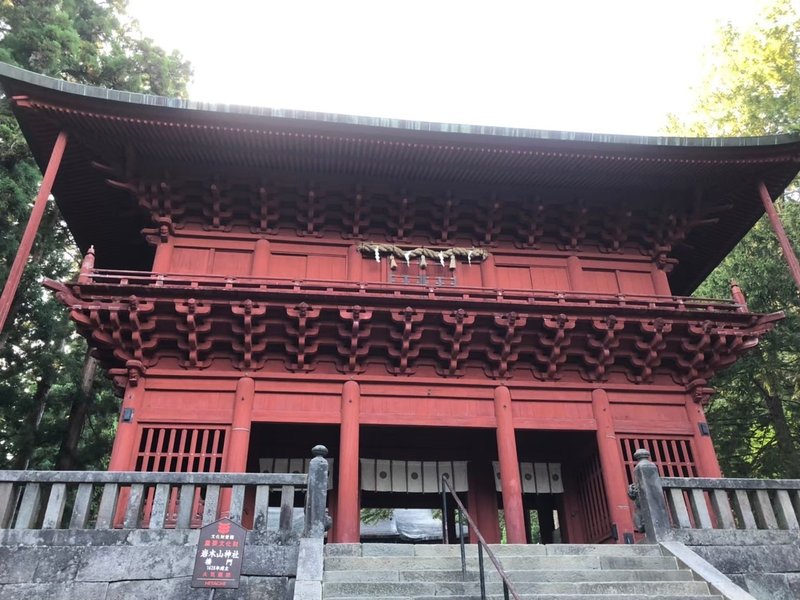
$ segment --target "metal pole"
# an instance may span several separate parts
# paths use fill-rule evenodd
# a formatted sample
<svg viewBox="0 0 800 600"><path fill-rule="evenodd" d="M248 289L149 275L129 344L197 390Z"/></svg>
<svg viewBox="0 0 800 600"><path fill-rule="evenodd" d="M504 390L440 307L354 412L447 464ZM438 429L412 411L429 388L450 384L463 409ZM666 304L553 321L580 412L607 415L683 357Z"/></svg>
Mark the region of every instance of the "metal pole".
<svg viewBox="0 0 800 600"><path fill-rule="evenodd" d="M26 264L30 256L34 241L47 205L47 201L51 192L65 149L67 141L67 135L66 131L60 131L56 140L30 216L28 221L0 298L0 332L2 332L19 285Z"/></svg>
<svg viewBox="0 0 800 600"><path fill-rule="evenodd" d="M463 518L461 510L459 506L458 511L458 523L459 527L460 549L461 555L462 573L462 577L466 582L466 560L465 547L463 525Z"/></svg>
<svg viewBox="0 0 800 600"><path fill-rule="evenodd" d="M763 181L759 181L758 184L760 196L765 210L770 220L773 229L777 237L785 259L788 265L798 291L800 291L800 265L778 214L771 199L768 191Z"/></svg>
<svg viewBox="0 0 800 600"><path fill-rule="evenodd" d="M486 600L485 577L484 565L483 554L483 547L481 542L479 540L478 545L479 576L481 597L481 600Z"/></svg>
<svg viewBox="0 0 800 600"><path fill-rule="evenodd" d="M446 498L447 491L444 482L442 482L442 518L443 540L445 544L449 544L449 538L447 524L447 496Z"/></svg>

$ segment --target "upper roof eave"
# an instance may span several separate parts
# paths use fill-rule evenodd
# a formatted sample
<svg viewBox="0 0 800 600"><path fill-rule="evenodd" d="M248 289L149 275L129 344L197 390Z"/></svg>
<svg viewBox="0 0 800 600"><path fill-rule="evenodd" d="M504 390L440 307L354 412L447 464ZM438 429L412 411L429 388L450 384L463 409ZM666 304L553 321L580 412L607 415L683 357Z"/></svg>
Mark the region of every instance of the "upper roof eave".
<svg viewBox="0 0 800 600"><path fill-rule="evenodd" d="M306 111L265 107L202 102L185 99L122 91L66 81L39 74L5 63L0 62L0 80L7 91L13 93L14 88L20 84L75 96L74 101L82 98L106 101L134 107L143 106L244 117L251 117L281 121L297 121L350 128L357 127L394 130L398 132L420 132L487 137L494 141L511 140L522 140L632 146L685 148L742 148L773 147L785 144L800 143L800 135L792 134L740 137L700 137L644 136L503 127L496 126L444 123Z"/></svg>

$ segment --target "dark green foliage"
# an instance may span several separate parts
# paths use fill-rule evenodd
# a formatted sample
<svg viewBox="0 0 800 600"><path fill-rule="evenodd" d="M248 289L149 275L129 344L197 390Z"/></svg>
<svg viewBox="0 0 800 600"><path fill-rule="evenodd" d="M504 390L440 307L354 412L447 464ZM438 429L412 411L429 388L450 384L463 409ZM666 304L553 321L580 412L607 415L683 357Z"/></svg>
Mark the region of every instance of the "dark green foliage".
<svg viewBox="0 0 800 600"><path fill-rule="evenodd" d="M68 320L67 311L38 284L42 277L69 279L77 269L79 254L53 203L47 210L8 321L0 339L0 468L101 468L106 460L116 421L118 401L113 397L108 380L104 376L90 377L82 390L82 372L86 364L86 346ZM183 97L192 70L178 53L167 54L150 40L142 38L126 18L124 0L7 0L0 2L0 60L44 74L73 81L131 91ZM30 212L40 176L5 98L0 101L0 282L4 283ZM76 444L63 444L68 427L81 432ZM75 408L83 403L89 406L88 417Z"/></svg>
<svg viewBox="0 0 800 600"><path fill-rule="evenodd" d="M773 332L763 338L758 346L712 382L718 390L707 411L723 471L730 476L800 477L797 446L800 411L800 375L797 368L800 357L800 299L769 223L764 217L697 291L699 295L720 297L726 295L729 279L735 278L746 293L750 309L757 312L785 311L786 317ZM779 205L780 214L790 237L795 240L800 239L800 204L793 200L784 200Z"/></svg>
<svg viewBox="0 0 800 600"><path fill-rule="evenodd" d="M697 291L698 295L709 297L729 297L729 279L737 279L748 299L749 308L757 312L786 311L786 319L751 352L711 383L719 390L706 411L723 471L729 476L800 477L800 420L800 381L797 366L800 359L800 304L797 291L768 220L764 217ZM683 135L762 135L800 131L800 20L789 0L776 0L766 6L758 22L740 31L728 26L722 28L711 58L708 78L700 91L692 123L682 123L672 117L669 131ZM777 206L797 253L800 237L800 207L796 181Z"/></svg>

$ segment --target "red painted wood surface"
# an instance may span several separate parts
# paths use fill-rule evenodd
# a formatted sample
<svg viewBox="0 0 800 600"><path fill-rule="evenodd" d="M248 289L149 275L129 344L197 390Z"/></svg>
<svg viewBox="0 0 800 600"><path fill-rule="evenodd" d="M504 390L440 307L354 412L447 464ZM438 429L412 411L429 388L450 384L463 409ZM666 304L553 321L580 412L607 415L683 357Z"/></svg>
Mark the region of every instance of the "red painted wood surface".
<svg viewBox="0 0 800 600"><path fill-rule="evenodd" d="M614 423L608 396L605 390L598 389L592 392L592 406L597 425L597 446L608 510L608 515L612 523L616 525L618 532L618 542L624 542L623 533L634 533L630 502L627 493L627 487L620 445L615 432Z"/></svg>
<svg viewBox="0 0 800 600"><path fill-rule="evenodd" d="M56 138L49 161L24 232L7 277L0 299L0 332L3 330L25 267L27 263L54 183L59 170L66 147L68 137L66 131L61 131Z"/></svg>
<svg viewBox="0 0 800 600"><path fill-rule="evenodd" d="M349 381L344 384L341 397L341 420L337 509L335 529L337 543L358 543L360 539L359 481L359 467L360 391L357 382Z"/></svg>
<svg viewBox="0 0 800 600"><path fill-rule="evenodd" d="M183 468L240 470L257 468L259 456L297 458L324 440L335 462L331 540L359 542L362 506L436 506L438 498L359 491L360 459L469 461L469 503L486 538L499 540L497 509L502 497L509 542L526 542L525 506L560 512L563 539L573 542L609 540L612 521L621 534L633 530L625 488L635 446L648 447L665 472L713 474L716 461L709 438L699 432L703 408L693 403L709 378L769 330L777 317L755 317L738 303L672 297L669 287L670 251L691 226L688 209L676 207L673 214L651 207L636 211L564 202L538 208L520 204L452 202L432 193L425 202L391 204L367 218L353 188L331 183L254 188L232 172L230 182L218 177L212 187L194 174L178 173L166 188L147 178L119 183L155 221L146 238L156 247L152 273L114 272L84 267L79 286L54 286L125 394L124 406L136 407L133 423L121 423L111 462L117 468ZM453 270L433 259L427 269L398 257L393 271L387 257L358 250L363 240L407 247L481 247L489 252L487 260L457 260ZM565 482L564 495L552 500L521 496L520 461L561 463ZM199 457L190 436L217 436L212 455ZM490 464L500 461L502 493L496 493ZM256 435L265 430L282 445Z"/></svg>
<svg viewBox="0 0 800 600"><path fill-rule="evenodd" d="M503 504L506 527L507 542L513 544L526 544L526 529L523 508L519 465L512 412L512 399L507 387L500 386L495 390L494 403L497 425L497 445L500 468Z"/></svg>

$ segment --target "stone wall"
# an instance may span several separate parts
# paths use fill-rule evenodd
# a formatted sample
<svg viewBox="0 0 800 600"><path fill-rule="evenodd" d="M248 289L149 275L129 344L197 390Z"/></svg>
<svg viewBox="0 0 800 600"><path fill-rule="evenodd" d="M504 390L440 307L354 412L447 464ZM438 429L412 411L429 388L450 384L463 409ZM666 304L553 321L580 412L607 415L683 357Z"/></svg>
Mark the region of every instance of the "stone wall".
<svg viewBox="0 0 800 600"><path fill-rule="evenodd" d="M741 587L760 600L800 600L800 531L740 530L672 530L671 538L682 542Z"/></svg>
<svg viewBox="0 0 800 600"><path fill-rule="evenodd" d="M191 589L190 584L199 530L0 530L0 600L28 600L34 598L50 600L122 600L132 598L139 600L194 600L251 599L291 600L298 559L298 540L294 537L288 539L272 532L248 532L240 588L235 590Z"/></svg>

